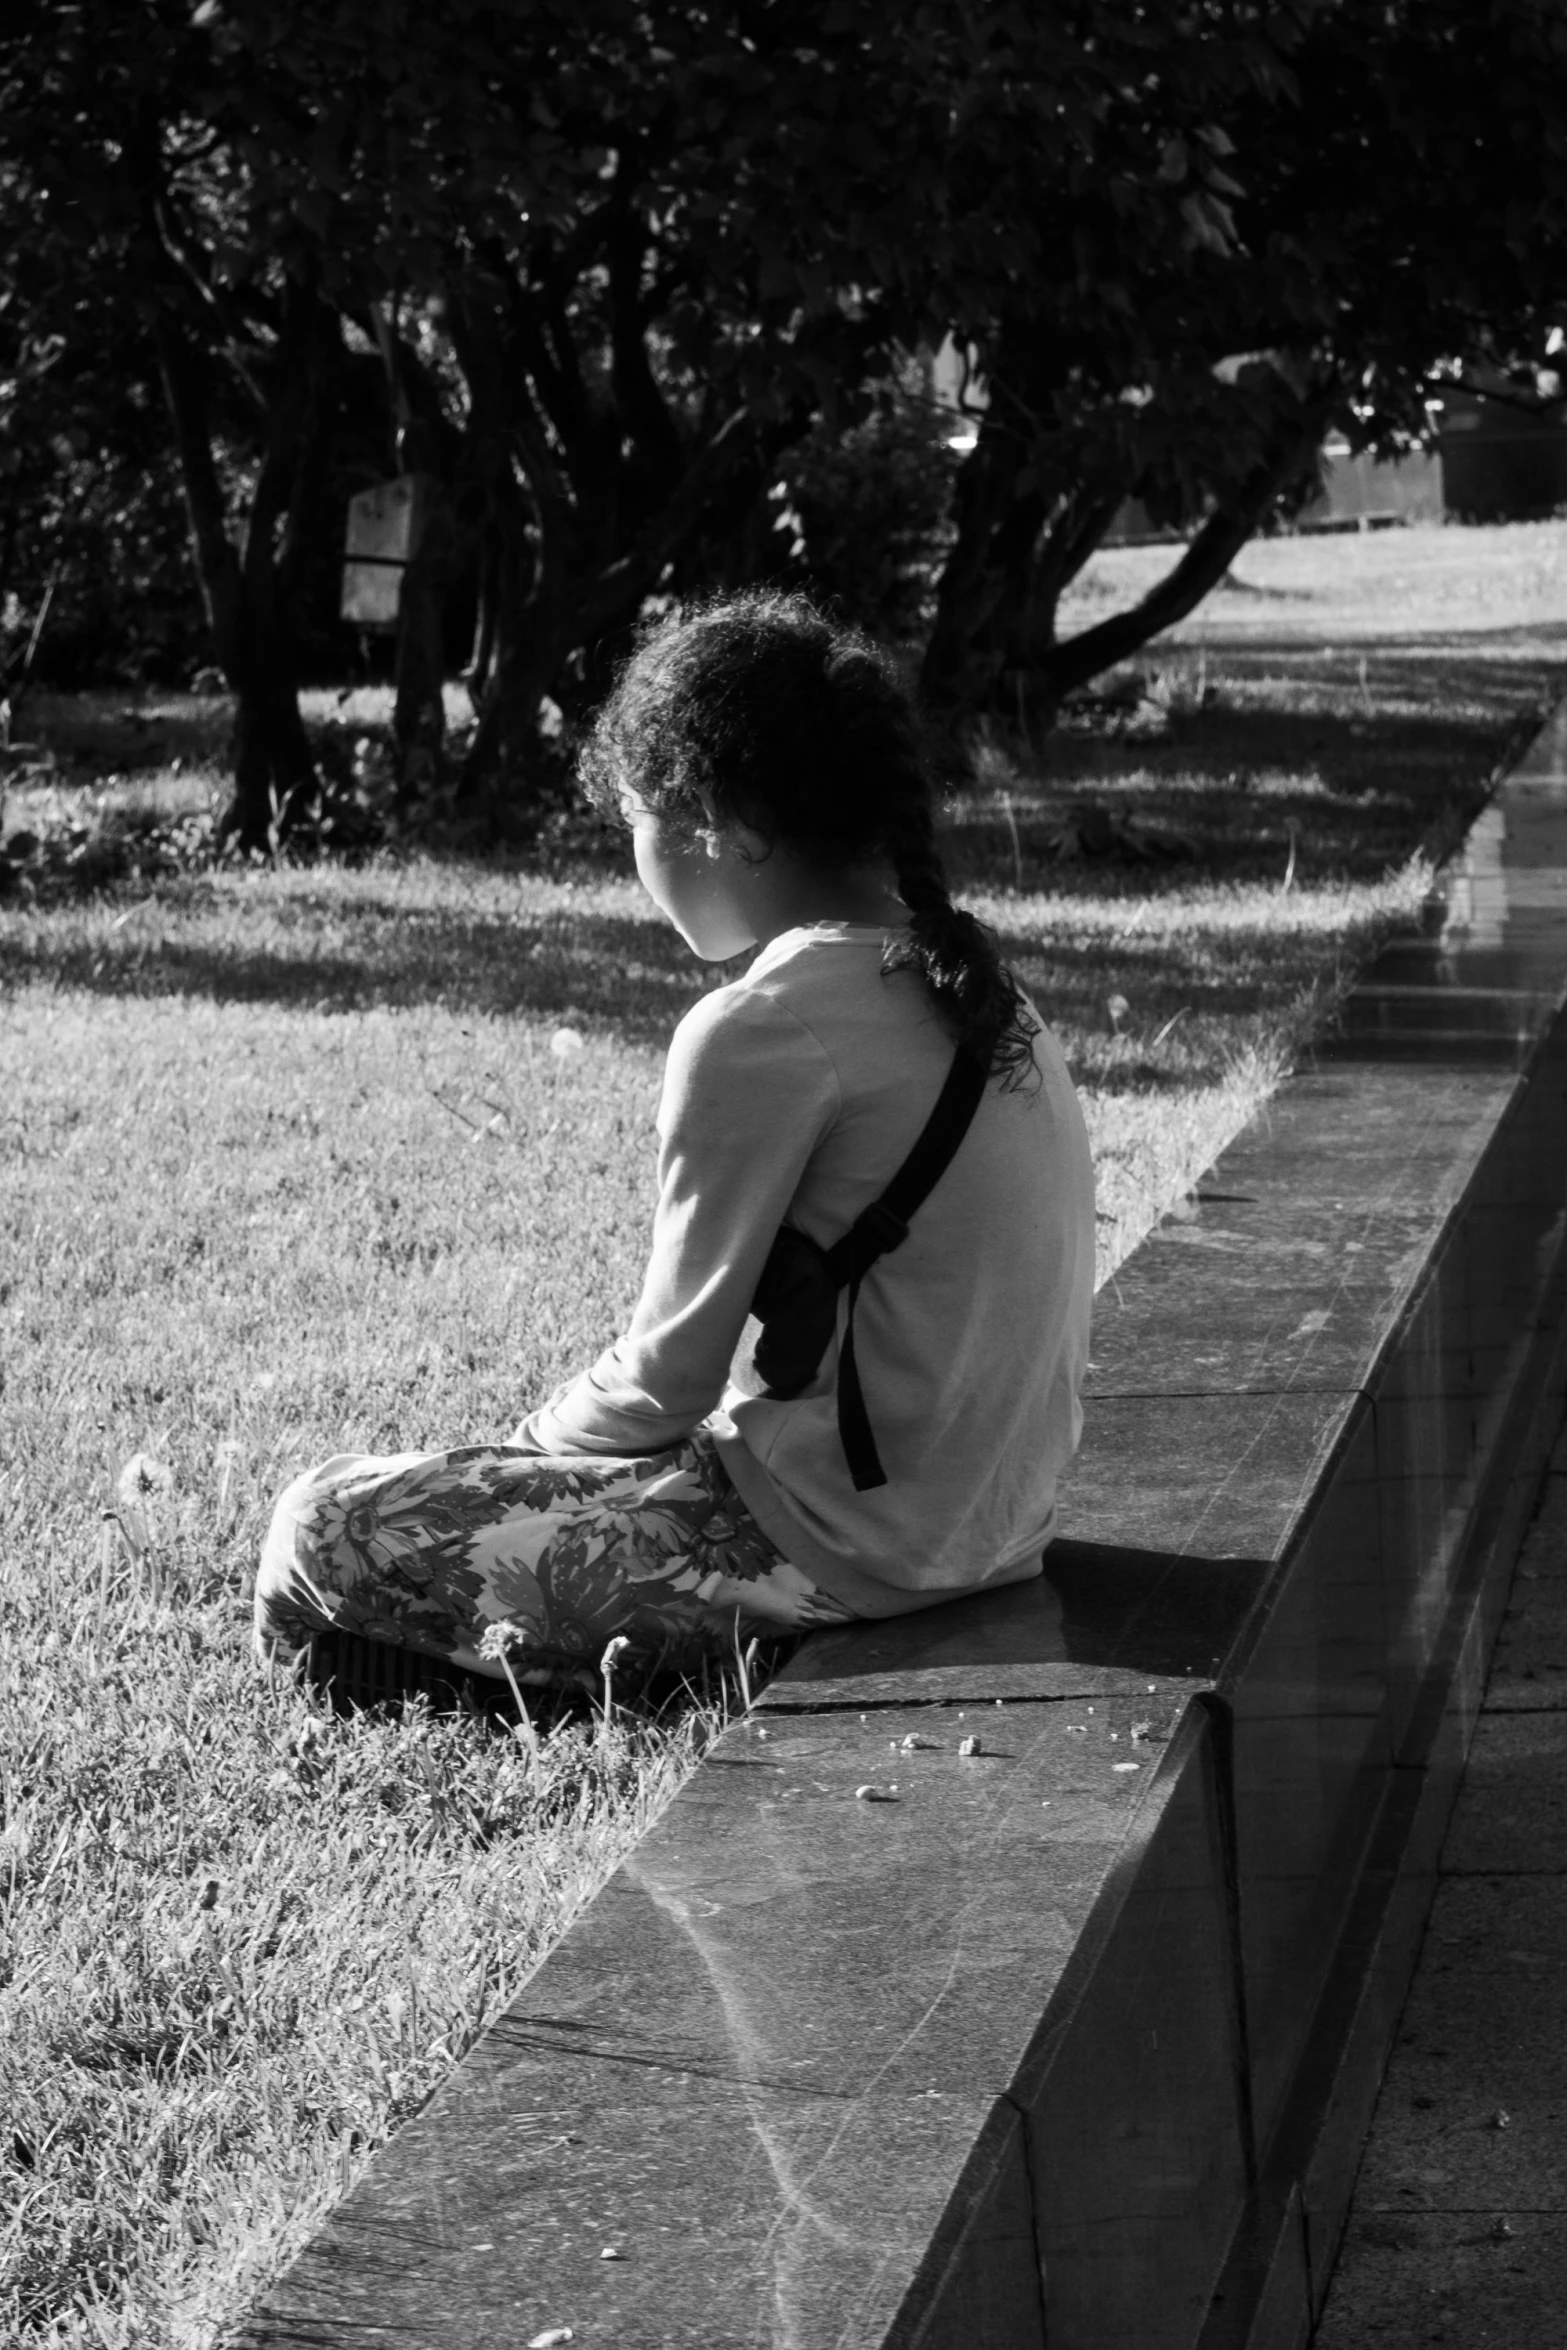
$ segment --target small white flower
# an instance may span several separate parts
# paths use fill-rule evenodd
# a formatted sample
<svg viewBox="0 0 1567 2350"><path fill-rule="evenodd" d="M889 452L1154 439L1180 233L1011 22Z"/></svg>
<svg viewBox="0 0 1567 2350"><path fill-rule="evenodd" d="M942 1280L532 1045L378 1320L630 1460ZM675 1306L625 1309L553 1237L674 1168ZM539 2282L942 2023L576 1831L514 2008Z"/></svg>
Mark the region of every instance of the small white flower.
<svg viewBox="0 0 1567 2350"><path fill-rule="evenodd" d="M137 1452L122 1466L116 1484L116 1495L122 1504L130 1503L144 1506L172 1488L173 1480L172 1472L168 1466L147 1453Z"/></svg>
<svg viewBox="0 0 1567 2350"><path fill-rule="evenodd" d="M139 1557L150 1550L160 1526L162 1508L172 1490L174 1476L167 1465L150 1454L138 1452L123 1464L116 1481L115 1494L117 1507L113 1513L131 1550Z"/></svg>
<svg viewBox="0 0 1567 2350"><path fill-rule="evenodd" d="M582 1051L585 1040L579 1031L570 1027L561 1027L552 1034L549 1044L551 1055L560 1060L565 1060Z"/></svg>
<svg viewBox="0 0 1567 2350"><path fill-rule="evenodd" d="M526 1645L526 1629L515 1618L503 1618L488 1622L479 1642L479 1654L486 1659L500 1661L512 1647Z"/></svg>

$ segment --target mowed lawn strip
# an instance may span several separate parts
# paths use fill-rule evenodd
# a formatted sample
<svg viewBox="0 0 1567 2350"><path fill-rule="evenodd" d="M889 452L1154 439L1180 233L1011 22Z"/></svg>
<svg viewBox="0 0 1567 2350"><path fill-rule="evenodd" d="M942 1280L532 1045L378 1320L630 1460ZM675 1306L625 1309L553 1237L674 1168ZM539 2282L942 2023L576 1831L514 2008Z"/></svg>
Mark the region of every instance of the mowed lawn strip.
<svg viewBox="0 0 1567 2350"><path fill-rule="evenodd" d="M566 1719L542 1740L409 1712L341 1722L250 1664L246 1593L269 1499L299 1467L334 1450L419 1448L491 1437L613 1334L637 1291L651 1210L653 1122L664 1040L705 977L605 857L534 874L423 856L342 868L200 875L87 902L0 913L0 2027L0 2340L61 2345L212 2344L469 2042L680 1779L713 1721L699 1705L655 1724ZM1541 618L1472 637L1444 692L1438 655L1384 704L1350 652L1324 662L1313 643L1266 653L1180 646L1147 667L1178 707L1172 732L1117 741L1063 731L1035 763L1004 748L947 833L964 892L999 927L1079 1073L1100 1159L1102 1260L1109 1265L1263 1098L1369 946L1423 894L1426 852L1460 830L1504 748L1557 688L1563 641ZM1115 854L1056 858L1062 811L1096 805L1131 821ZM136 1453L161 1466L134 1548L103 1514ZM127 770L110 790L173 787Z"/></svg>

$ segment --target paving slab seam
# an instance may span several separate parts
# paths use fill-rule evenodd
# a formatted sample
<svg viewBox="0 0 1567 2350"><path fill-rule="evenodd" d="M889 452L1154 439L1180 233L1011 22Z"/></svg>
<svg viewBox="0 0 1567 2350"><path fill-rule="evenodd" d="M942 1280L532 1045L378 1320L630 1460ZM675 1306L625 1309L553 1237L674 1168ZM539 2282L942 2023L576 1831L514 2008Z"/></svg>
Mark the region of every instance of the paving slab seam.
<svg viewBox="0 0 1567 2350"><path fill-rule="evenodd" d="M1047 1693L1023 1694L997 1699L910 1695L906 1697L803 1701L779 1700L770 1710L769 1719L787 1719L799 1716L857 1714L861 1719L875 1713L900 1713L913 1710L942 1713L968 1708L982 1709L989 1706L1009 1712L1030 1707L1062 1707L1100 1699L1105 1695L1102 1683L1085 1682L1081 1689ZM1148 1684L1147 1695L1194 1697L1203 1694L1207 1684L1170 1680Z"/></svg>
<svg viewBox="0 0 1567 2350"><path fill-rule="evenodd" d="M1521 1881L1539 1880L1553 1881L1563 1877L1562 1868L1531 1869L1496 1863L1478 1863L1462 1868L1449 1867L1438 1862L1436 1873L1439 1880L1486 1879Z"/></svg>

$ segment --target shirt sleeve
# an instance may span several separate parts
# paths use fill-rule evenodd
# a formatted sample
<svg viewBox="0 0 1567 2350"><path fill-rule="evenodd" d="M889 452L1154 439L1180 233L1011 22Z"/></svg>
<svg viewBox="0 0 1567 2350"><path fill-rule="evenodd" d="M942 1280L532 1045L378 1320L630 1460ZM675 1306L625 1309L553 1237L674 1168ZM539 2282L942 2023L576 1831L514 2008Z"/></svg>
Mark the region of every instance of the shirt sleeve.
<svg viewBox="0 0 1567 2350"><path fill-rule="evenodd" d="M838 1080L832 1060L815 1036L783 1004L741 986L706 997L682 1021L671 1044L658 1120L660 1150L652 1251L639 1302L627 1331L586 1371L523 1421L511 1441L541 1453L632 1455L662 1450L690 1434L719 1403L767 1253L808 1162L840 1111Z"/></svg>

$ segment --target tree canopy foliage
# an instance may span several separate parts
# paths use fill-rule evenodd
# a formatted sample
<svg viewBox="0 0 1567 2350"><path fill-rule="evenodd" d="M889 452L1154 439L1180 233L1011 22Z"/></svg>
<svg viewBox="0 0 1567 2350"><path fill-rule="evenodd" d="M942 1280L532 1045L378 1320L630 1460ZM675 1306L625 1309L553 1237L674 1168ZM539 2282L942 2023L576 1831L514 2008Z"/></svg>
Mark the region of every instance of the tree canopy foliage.
<svg viewBox="0 0 1567 2350"><path fill-rule="evenodd" d="M1333 0L1300 13L1275 87L1166 142L1155 168L1193 232L1184 269L1141 239L1112 237L1083 262L1066 254L1055 293L1036 276L998 316L986 347L993 394L959 498L959 534L927 663L927 680L951 694L994 692L1005 677L1049 707L1065 692L1189 611L1267 514L1315 486L1317 453L1328 430L1385 454L1424 436L1427 400L1453 365L1514 366L1534 384L1567 315L1562 268L1567 223L1567 18L1548 0ZM1186 552L1144 604L1061 644L1054 628L1059 596L1126 494L1141 496L1157 519L1199 525ZM1073 283L1090 306L1077 335L1051 325L1070 313ZM1195 184L1202 212L1184 210Z"/></svg>
<svg viewBox="0 0 1567 2350"><path fill-rule="evenodd" d="M1037 711L1191 607L1279 502L1303 494L1327 429L1383 450L1420 435L1434 375L1453 363L1540 364L1560 315L1567 219L1567 22L1555 0L913 0L893 13L864 0L446 0L23 0L0 39L0 316L12 447L41 446L36 416L65 396L70 428L100 438L118 398L106 342L156 395L180 473L215 649L238 697L236 828L254 840L312 788L295 691L301 582L341 520L327 489L344 456L426 475L430 518L409 601L429 611L466 589L478 611L469 675L481 716L466 781L491 800L527 794L545 759L540 713L588 706L648 598L733 581L788 561L780 513L885 436L886 386L947 340L968 357L978 433L955 476L923 673L932 698L953 710L1021 702ZM1057 637L1059 597L1129 494L1194 533L1153 596L1071 641Z"/></svg>

